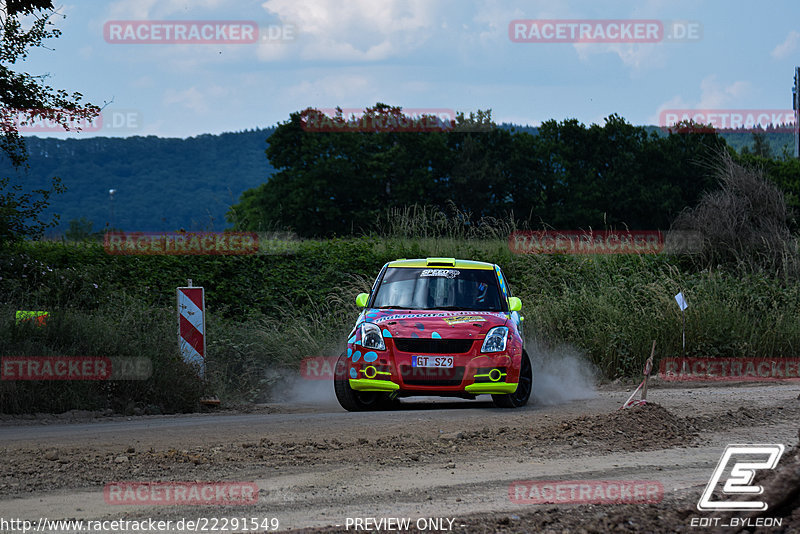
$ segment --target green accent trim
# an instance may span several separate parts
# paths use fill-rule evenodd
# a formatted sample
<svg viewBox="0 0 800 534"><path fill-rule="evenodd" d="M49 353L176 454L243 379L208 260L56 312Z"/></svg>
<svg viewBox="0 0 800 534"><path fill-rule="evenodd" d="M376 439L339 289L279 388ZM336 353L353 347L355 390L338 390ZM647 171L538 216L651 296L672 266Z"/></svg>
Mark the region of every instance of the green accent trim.
<svg viewBox="0 0 800 534"><path fill-rule="evenodd" d="M428 259L403 259L389 262L386 266L394 268L400 267L403 268L431 268L428 264ZM494 270L494 265L490 263L476 261L455 259L452 268L463 269ZM449 264L448 266L435 266L441 268L450 268Z"/></svg>
<svg viewBox="0 0 800 534"><path fill-rule="evenodd" d="M475 373L474 378L482 377L491 378L490 375L490 373L487 373L483 374L476 374ZM508 373L501 373L500 376L501 378L508 375L506 374Z"/></svg>
<svg viewBox="0 0 800 534"><path fill-rule="evenodd" d="M356 302L357 306L361 307L365 307L368 301L369 294L365 293L359 293L356 298Z"/></svg>
<svg viewBox="0 0 800 534"><path fill-rule="evenodd" d="M353 390L360 391L390 391L388 392L399 390L399 385L393 382L385 380L363 379L349 379L350 386Z"/></svg>
<svg viewBox="0 0 800 534"><path fill-rule="evenodd" d="M430 257L426 259L426 266L444 266L455 267L456 260L455 258L435 257Z"/></svg>
<svg viewBox="0 0 800 534"><path fill-rule="evenodd" d="M391 372L381 371L379 371L375 370L375 374L371 377L370 378L365 369L361 369L357 372L362 373L369 379L373 379L378 375L386 375L391 376ZM375 369L376 368L372 365L371 365L366 368L371 368Z"/></svg>
<svg viewBox="0 0 800 534"><path fill-rule="evenodd" d="M518 383L494 382L488 383L476 383L466 386L464 390L468 393L481 394L507 394L514 393L518 387Z"/></svg>

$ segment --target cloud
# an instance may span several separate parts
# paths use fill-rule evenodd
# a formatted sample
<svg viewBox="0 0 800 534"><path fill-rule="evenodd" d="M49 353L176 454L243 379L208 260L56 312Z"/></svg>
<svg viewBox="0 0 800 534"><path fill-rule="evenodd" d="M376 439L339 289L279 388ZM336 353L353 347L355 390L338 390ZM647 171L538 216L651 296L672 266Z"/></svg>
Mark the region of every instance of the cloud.
<svg viewBox="0 0 800 534"><path fill-rule="evenodd" d="M308 0L302 3L295 0L268 0L262 4L267 11L280 19L281 23L295 25L298 37L296 41L300 56L307 59L343 61L373 62L406 56L410 52L422 47L434 33L439 6L426 0L386 0L379 2L372 0ZM274 49L262 53L262 58L275 55ZM265 44L261 46L276 46L273 44Z"/></svg>
<svg viewBox="0 0 800 534"><path fill-rule="evenodd" d="M800 32L792 30L788 35L784 42L778 45L772 50L771 54L773 58L780 59L786 58L800 49Z"/></svg>
<svg viewBox="0 0 800 534"><path fill-rule="evenodd" d="M654 43L574 43L573 46L577 53L580 60L584 62L591 62L594 55L603 54L616 54L624 64L634 70L638 70L644 67L650 68L663 66L663 45Z"/></svg>
<svg viewBox="0 0 800 534"><path fill-rule="evenodd" d="M702 80L700 87L701 91L701 97L696 107L700 109L716 109L741 105L741 101L751 90L751 83L746 81L736 81L727 85L721 84L718 82L715 75L710 75Z"/></svg>
<svg viewBox="0 0 800 534"><path fill-rule="evenodd" d="M308 106L321 108L338 106L349 107L358 107L375 104L369 100L362 102L361 95L373 95L381 93L381 88L376 85L374 79L352 72L348 72L300 81L288 87L285 93L291 95L296 102L301 103L303 109Z"/></svg>
<svg viewBox="0 0 800 534"><path fill-rule="evenodd" d="M132 79L130 85L135 88L140 89L148 89L156 87L156 83L152 76L147 75Z"/></svg>
<svg viewBox="0 0 800 534"><path fill-rule="evenodd" d="M229 92L227 88L216 86L206 87L201 91L195 86L183 90L167 89L164 94L163 101L164 105L170 107L184 107L195 113L202 114L208 113L213 108L217 108L217 102L225 99Z"/></svg>
<svg viewBox="0 0 800 534"><path fill-rule="evenodd" d="M660 105L656 111L657 112L646 119L646 124L657 125L663 126L662 121L662 112L670 110L676 110L691 109L691 105L686 102L681 96L675 96Z"/></svg>
<svg viewBox="0 0 800 534"><path fill-rule="evenodd" d="M230 0L118 0L110 5L108 10L110 19L138 20L163 18L173 15L183 14L190 18L192 13L205 9L216 9L228 5L236 5Z"/></svg>
<svg viewBox="0 0 800 534"><path fill-rule="evenodd" d="M569 8L564 5L547 0L527 0L523 5L515 5L502 0L484 0L476 4L471 21L475 28L474 35L471 27L465 26L465 33L459 40L468 39L472 42L494 46L499 42L505 43L509 41L508 28L511 21L519 19L551 19L564 17L569 12Z"/></svg>
<svg viewBox="0 0 800 534"><path fill-rule="evenodd" d="M743 100L752 92L752 83L745 81L736 81L726 85L718 82L716 75L709 75L700 82L700 98L694 103L689 102L680 95L676 95L659 106L655 115L649 117L649 124L659 124L661 113L667 110L714 110L743 108Z"/></svg>

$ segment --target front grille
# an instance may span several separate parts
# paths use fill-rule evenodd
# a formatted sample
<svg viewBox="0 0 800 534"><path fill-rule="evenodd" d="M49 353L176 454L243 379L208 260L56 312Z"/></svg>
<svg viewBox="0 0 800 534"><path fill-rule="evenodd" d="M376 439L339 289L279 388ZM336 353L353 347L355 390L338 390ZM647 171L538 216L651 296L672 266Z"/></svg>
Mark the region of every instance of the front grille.
<svg viewBox="0 0 800 534"><path fill-rule="evenodd" d="M400 365L399 371L404 383L408 385L439 386L456 386L460 385L465 371L465 367L442 368L423 368Z"/></svg>
<svg viewBox="0 0 800 534"><path fill-rule="evenodd" d="M470 339L442 339L420 338L394 338L394 342L397 349L402 352L408 352L418 354L460 354L469 352L473 344L474 340Z"/></svg>

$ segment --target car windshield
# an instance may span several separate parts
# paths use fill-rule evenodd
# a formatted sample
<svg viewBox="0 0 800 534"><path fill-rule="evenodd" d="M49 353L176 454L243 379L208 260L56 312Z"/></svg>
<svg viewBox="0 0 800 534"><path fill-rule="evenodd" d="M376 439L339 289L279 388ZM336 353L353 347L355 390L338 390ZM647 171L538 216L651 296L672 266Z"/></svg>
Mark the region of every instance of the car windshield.
<svg viewBox="0 0 800 534"><path fill-rule="evenodd" d="M386 271L377 290L372 306L377 308L444 309L483 311L502 311L500 293L493 270L442 268L411 268L389 267Z"/></svg>

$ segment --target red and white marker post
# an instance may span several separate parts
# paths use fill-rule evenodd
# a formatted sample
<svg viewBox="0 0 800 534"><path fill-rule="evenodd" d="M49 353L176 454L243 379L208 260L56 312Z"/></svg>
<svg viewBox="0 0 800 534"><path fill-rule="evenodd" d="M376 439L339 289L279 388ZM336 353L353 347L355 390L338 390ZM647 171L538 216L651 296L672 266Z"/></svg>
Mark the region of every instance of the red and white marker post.
<svg viewBox="0 0 800 534"><path fill-rule="evenodd" d="M183 360L197 369L200 377L205 377L205 357L206 353L205 330L205 310L204 287L193 287L189 278L189 287L177 287L178 327L178 337L179 349Z"/></svg>

